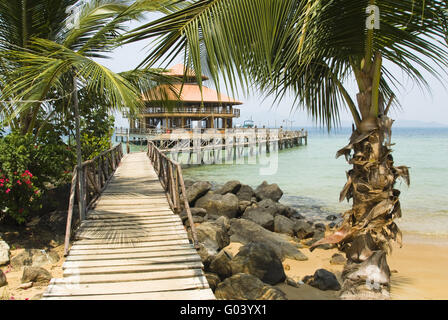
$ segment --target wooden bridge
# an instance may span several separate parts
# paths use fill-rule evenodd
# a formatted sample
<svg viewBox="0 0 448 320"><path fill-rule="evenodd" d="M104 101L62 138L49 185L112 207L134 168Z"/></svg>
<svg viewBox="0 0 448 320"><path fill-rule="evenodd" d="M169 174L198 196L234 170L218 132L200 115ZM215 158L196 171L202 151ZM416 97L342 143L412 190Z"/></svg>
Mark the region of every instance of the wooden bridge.
<svg viewBox="0 0 448 320"><path fill-rule="evenodd" d="M202 262L193 245L188 239L186 231L179 216L173 210L178 212L180 208L180 200L178 184L175 191L173 181L179 181L179 173L175 170L177 165L161 155L155 153L156 149L149 153L134 153L125 155L105 183L97 183L106 180L94 175L87 179L89 173L85 171L85 191L89 195L89 180L92 188L101 191L88 208L86 216L75 233L75 239L63 265L63 279L52 279L42 298L47 299L101 299L138 300L147 299L180 300L215 299L202 270ZM98 167L94 167L93 173L104 175ZM71 212L69 207L68 231L70 231ZM74 191L71 198L71 211L73 208ZM184 206L191 217L187 201ZM180 175L182 190L185 195L182 177Z"/></svg>

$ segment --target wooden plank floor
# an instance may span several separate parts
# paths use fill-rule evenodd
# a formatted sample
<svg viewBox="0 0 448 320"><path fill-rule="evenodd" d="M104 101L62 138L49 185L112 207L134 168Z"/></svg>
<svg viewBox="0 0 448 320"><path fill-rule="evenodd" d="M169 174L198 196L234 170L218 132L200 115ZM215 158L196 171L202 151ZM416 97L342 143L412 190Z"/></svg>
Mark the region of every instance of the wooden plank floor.
<svg viewBox="0 0 448 320"><path fill-rule="evenodd" d="M202 270L203 265L197 252L189 241L181 219L171 211L161 184L145 153L132 153L124 157L109 184L101 196L95 208L87 213L87 220L82 223L75 235L75 240L63 266L63 279L52 279L42 299L50 300L71 299L82 300L90 299L101 300L137 300L141 299L188 300L215 299Z"/></svg>

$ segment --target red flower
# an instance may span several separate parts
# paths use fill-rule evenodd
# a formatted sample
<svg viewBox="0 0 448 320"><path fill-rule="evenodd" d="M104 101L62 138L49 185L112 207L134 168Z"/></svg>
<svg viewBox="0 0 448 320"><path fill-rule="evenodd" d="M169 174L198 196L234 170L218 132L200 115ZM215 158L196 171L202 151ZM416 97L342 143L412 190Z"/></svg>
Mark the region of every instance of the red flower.
<svg viewBox="0 0 448 320"><path fill-rule="evenodd" d="M5 192L7 194L12 190L8 188Z"/></svg>

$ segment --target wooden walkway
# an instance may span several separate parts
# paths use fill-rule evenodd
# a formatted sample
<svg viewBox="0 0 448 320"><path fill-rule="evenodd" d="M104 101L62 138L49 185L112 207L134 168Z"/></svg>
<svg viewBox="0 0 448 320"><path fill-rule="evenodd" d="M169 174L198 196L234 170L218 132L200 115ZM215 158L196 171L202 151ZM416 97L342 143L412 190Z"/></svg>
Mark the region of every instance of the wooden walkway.
<svg viewBox="0 0 448 320"><path fill-rule="evenodd" d="M99 199L95 208L88 212L86 221L82 223L75 236L75 240L63 266L63 279L53 279L42 297L46 299L91 299L102 300L117 299L122 300L126 299L195 300L215 298L202 271L203 266L200 258L193 246L189 241L181 220L170 208L164 191L145 153L132 153L124 157L109 184Z"/></svg>

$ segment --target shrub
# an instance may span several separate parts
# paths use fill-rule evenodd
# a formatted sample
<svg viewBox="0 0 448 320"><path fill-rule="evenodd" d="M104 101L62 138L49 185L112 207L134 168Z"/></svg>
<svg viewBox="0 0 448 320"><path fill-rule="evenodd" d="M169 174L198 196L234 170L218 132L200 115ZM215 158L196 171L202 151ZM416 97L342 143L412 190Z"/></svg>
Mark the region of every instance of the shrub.
<svg viewBox="0 0 448 320"><path fill-rule="evenodd" d="M0 211L9 215L14 218L20 223L25 221L25 217L30 211L38 209L41 205L40 199L45 190L66 183L71 179L70 174L73 170L74 158L73 152L64 144L57 134L53 132L47 132L43 133L37 137L31 134L23 135L15 132L0 138L0 166L2 181L0 184Z"/></svg>

